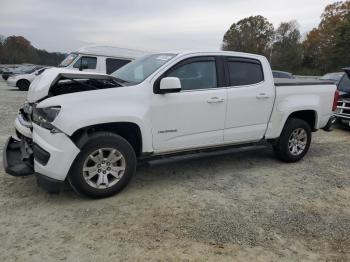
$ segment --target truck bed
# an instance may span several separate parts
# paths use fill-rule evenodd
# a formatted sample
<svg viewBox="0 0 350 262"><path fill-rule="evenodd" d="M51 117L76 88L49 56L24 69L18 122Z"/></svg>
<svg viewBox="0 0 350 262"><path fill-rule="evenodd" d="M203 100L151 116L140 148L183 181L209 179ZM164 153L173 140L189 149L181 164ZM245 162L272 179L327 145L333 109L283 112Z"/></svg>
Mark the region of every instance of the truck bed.
<svg viewBox="0 0 350 262"><path fill-rule="evenodd" d="M289 79L275 78L274 81L275 82L275 86L298 86L317 85L334 85L334 83L330 81L309 80L305 79Z"/></svg>

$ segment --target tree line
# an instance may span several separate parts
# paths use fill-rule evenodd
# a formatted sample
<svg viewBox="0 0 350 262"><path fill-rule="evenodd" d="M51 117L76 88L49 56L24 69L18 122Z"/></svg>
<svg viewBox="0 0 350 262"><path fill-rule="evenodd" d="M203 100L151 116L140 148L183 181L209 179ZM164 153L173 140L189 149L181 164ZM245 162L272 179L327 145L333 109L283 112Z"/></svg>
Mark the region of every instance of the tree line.
<svg viewBox="0 0 350 262"><path fill-rule="evenodd" d="M61 53L52 52L48 52L45 50L38 49L32 46L28 40L21 36L10 36L6 38L0 35L0 64L13 64L28 63L44 65L56 66L64 59L66 55Z"/></svg>
<svg viewBox="0 0 350 262"><path fill-rule="evenodd" d="M303 39L300 31L298 22L296 20L281 23L277 29L264 17L259 15L245 18L233 24L225 34L223 38L222 50L247 52L264 55L269 59L273 69L278 70L289 71L295 74L303 74L320 75L328 72L337 71L350 66L350 0L336 2L327 6L321 16L321 20L317 28L312 29ZM33 47L29 41L21 36L11 36L6 38L0 35L0 64L30 63L56 66L64 59L65 54L59 53L52 53Z"/></svg>
<svg viewBox="0 0 350 262"><path fill-rule="evenodd" d="M295 20L281 23L277 29L264 17L259 15L245 18L233 24L225 34L223 39L222 50L247 52L264 55L269 59L273 69L278 70L290 71L295 74L303 74L320 75L328 72L339 71L345 67L350 67L350 0L336 2L327 6L321 16L321 20L318 26L309 32L303 40L298 24Z"/></svg>

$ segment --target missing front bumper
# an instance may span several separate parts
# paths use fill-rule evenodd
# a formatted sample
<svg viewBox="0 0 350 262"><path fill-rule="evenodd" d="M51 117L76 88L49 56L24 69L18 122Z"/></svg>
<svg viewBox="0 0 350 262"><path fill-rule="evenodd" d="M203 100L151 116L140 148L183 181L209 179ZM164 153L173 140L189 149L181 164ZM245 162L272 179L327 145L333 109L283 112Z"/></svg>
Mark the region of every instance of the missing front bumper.
<svg viewBox="0 0 350 262"><path fill-rule="evenodd" d="M18 140L12 137L7 140L3 152L3 165L6 173L10 175L18 177L23 176L34 175L33 160L33 154L31 148L26 141L22 140ZM56 180L37 173L36 174L37 182L39 186L45 190L50 193L59 193L60 190L63 183L63 181Z"/></svg>
<svg viewBox="0 0 350 262"><path fill-rule="evenodd" d="M6 173L13 176L26 176L34 174L33 154L32 154L30 146L26 142L22 140L18 140L12 137L10 137L7 141L4 148L3 153L3 165Z"/></svg>

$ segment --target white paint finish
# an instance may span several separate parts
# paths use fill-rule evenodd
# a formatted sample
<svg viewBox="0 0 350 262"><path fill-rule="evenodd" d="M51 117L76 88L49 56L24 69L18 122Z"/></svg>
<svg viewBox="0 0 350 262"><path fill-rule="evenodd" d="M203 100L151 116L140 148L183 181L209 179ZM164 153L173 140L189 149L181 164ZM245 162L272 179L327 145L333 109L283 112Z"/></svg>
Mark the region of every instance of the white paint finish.
<svg viewBox="0 0 350 262"><path fill-rule="evenodd" d="M156 152L162 152L168 150L172 151L180 149L186 149L203 146L214 145L223 143L223 134L226 105L226 88L220 89L201 90L191 91L182 91L178 93L172 93L161 95L152 95L152 110L151 108L152 121L153 145ZM216 98L217 102L213 102Z"/></svg>
<svg viewBox="0 0 350 262"><path fill-rule="evenodd" d="M108 46L88 45L90 46L86 46L82 47L75 52L76 53L90 55L103 56L108 57L121 58L125 58L133 60L141 57L149 53L145 51L131 49Z"/></svg>
<svg viewBox="0 0 350 262"><path fill-rule="evenodd" d="M264 137L271 114L274 102L275 94L274 84L271 75L271 71L269 63L264 57L260 59L263 68L264 76L264 81L260 83L252 85L244 86L230 87L227 89L228 95L227 110L225 123L224 142L237 142L256 141L261 139Z"/></svg>
<svg viewBox="0 0 350 262"><path fill-rule="evenodd" d="M148 52L137 50L107 46L99 46L93 45L95 46L86 46L79 49L78 51L74 52L78 56L67 66L63 68L72 70L79 71L79 68L75 68L74 66L77 61L84 56L97 58L97 63L95 69L85 69L82 71L86 72L107 73L106 66L106 59L109 58L132 61L145 55L149 54Z"/></svg>
<svg viewBox="0 0 350 262"><path fill-rule="evenodd" d="M32 139L32 133L31 129L21 124L18 117L15 120L15 121L14 125L16 130L21 134L30 139Z"/></svg>
<svg viewBox="0 0 350 262"><path fill-rule="evenodd" d="M61 181L65 180L67 174L73 162L80 151L70 139L69 137L62 133L54 134L50 133L50 131L33 124L33 141L49 153L50 153L50 157L48 163L44 166L36 161L34 163L34 168L36 172Z"/></svg>
<svg viewBox="0 0 350 262"><path fill-rule="evenodd" d="M268 129L265 136L267 140L279 137L286 121L291 114L298 111L307 110L315 111L316 117L315 129L320 129L326 126L327 123L332 114L332 109L334 94L336 89L336 85L308 85L306 86L280 86L276 87L276 99L270 122L269 121Z"/></svg>
<svg viewBox="0 0 350 262"><path fill-rule="evenodd" d="M179 78L173 77L165 77L167 78L163 78L160 83L160 89L163 90L181 90L181 83Z"/></svg>
<svg viewBox="0 0 350 262"><path fill-rule="evenodd" d="M37 76L38 71L42 70L44 68L41 68L29 74L24 74L14 75L9 77L6 83L10 86L14 87L18 87L17 86L18 81L22 80L26 80L32 83L33 81Z"/></svg>
<svg viewBox="0 0 350 262"><path fill-rule="evenodd" d="M30 87L28 91L27 97L27 101L31 103L34 103L42 99L48 95L50 87L57 81L58 77L62 74L71 74L72 77L79 76L84 76L89 77L105 75L106 74L97 73L81 72L63 68L52 68L46 70L40 75L35 78Z"/></svg>
<svg viewBox="0 0 350 262"><path fill-rule="evenodd" d="M68 135L72 135L76 131L81 128L103 123L130 122L135 124L140 128L142 136L143 148L144 152L149 152L153 151L152 142L151 126L149 113L150 107L150 91L147 85L141 84L137 86L113 88L109 89L89 91L57 96L46 99L37 105L39 107L55 106L60 105L62 109L53 124Z"/></svg>
<svg viewBox="0 0 350 262"><path fill-rule="evenodd" d="M89 91L56 96L45 99L37 105L38 107L61 106L61 110L53 125L62 130L65 134L53 134L36 126L33 134L34 140L45 149L54 151L52 162L47 169L35 163L36 172L63 180L77 152L67 140L69 135L81 128L98 124L117 122L128 122L136 124L140 128L142 136L142 152L147 153L153 152L161 154L176 151L182 151L194 148L200 148L255 141L265 137L271 139L279 137L286 120L292 112L303 110L313 110L317 113L316 128L323 128L331 115L334 92L336 88L334 85L292 86L275 87L273 81L271 70L266 59L262 57L248 54L229 52L184 52L179 54L151 75L142 83L135 86ZM205 90L187 91L162 95L153 93L153 85L157 78L168 69L183 59L200 56L214 56L223 55L245 57L259 59L264 66L265 81L257 85L234 88L221 88ZM92 77L101 78L104 74L82 72L63 69L50 69L34 81L28 93L28 102L36 102L46 96L50 87L62 73L74 77ZM57 158L70 159L65 162ZM63 167L59 170L54 170L58 166Z"/></svg>

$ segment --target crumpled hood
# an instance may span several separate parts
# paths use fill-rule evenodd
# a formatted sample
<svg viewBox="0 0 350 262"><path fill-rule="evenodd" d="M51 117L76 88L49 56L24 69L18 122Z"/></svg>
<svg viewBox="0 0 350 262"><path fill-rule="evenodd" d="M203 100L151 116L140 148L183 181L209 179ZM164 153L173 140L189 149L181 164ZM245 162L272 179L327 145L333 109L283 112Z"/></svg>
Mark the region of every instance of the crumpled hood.
<svg viewBox="0 0 350 262"><path fill-rule="evenodd" d="M111 77L105 74L100 73L84 72L73 70L61 68L52 68L44 71L41 75L37 76L31 84L27 96L27 101L30 103L34 103L42 99L48 95L50 89L59 79L63 77L72 78L91 78L102 79Z"/></svg>

